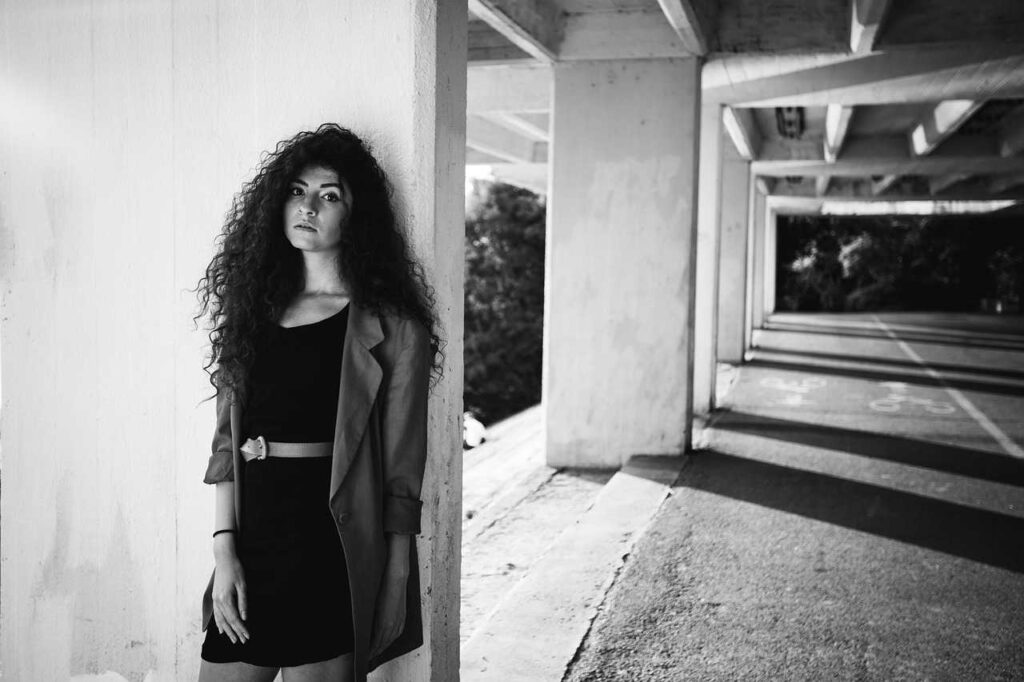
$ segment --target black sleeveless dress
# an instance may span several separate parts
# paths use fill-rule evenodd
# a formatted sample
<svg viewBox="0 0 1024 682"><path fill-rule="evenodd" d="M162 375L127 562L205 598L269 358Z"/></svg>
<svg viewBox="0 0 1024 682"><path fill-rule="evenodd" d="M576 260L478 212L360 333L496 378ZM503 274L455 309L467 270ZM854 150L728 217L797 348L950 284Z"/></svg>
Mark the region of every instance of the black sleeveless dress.
<svg viewBox="0 0 1024 682"><path fill-rule="evenodd" d="M234 644L212 624L207 630L201 653L203 659L212 663L244 662L259 666L290 667L326 660L353 651L353 623L345 556L328 504L332 458L274 458L272 454L265 459L245 462L242 531L236 542L247 586L249 641ZM242 440L262 435L268 441L291 442L334 441L342 350L348 315L348 307L319 322L287 328L273 325L257 345L255 361L249 377L249 394L242 421Z"/></svg>

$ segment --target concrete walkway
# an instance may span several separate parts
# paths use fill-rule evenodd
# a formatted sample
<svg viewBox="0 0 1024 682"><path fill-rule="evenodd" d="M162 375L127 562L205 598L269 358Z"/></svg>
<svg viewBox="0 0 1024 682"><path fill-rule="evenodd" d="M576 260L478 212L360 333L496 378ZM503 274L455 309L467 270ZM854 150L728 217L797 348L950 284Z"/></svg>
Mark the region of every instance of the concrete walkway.
<svg viewBox="0 0 1024 682"><path fill-rule="evenodd" d="M777 316L755 339L758 349L742 369L706 436L709 448L690 456L670 496L632 552L564 679L576 682L606 680L1024 680L1024 385L1024 324L1020 318L927 315Z"/></svg>

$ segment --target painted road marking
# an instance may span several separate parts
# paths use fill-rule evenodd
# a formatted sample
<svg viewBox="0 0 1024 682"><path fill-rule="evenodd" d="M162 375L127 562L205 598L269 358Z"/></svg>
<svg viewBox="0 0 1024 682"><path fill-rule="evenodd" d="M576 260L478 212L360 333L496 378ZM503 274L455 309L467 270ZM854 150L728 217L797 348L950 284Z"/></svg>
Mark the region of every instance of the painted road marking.
<svg viewBox="0 0 1024 682"><path fill-rule="evenodd" d="M942 401L936 401L931 399L919 398L908 395L909 385L903 382L883 382L879 385L890 389L890 395L873 400L869 403L869 407L876 411L890 413L899 411L903 403L922 406L926 412L938 415L948 415L953 413L957 410L952 404Z"/></svg>
<svg viewBox="0 0 1024 682"><path fill-rule="evenodd" d="M788 393L778 403L790 407L796 407L814 404L814 401L806 399L805 395L811 391L825 387L826 380L816 377L803 378L799 380L788 380L777 377L767 377L761 380L760 384L765 387L784 391Z"/></svg>
<svg viewBox="0 0 1024 682"><path fill-rule="evenodd" d="M904 353L922 367L927 374L939 382L959 406L973 418L985 431L989 433L1004 450L1012 456L1024 459L1024 450L1011 439L983 413L976 407L958 390L950 386L939 372L930 367L910 346L903 341L876 315L871 315L880 328L893 340L897 343Z"/></svg>

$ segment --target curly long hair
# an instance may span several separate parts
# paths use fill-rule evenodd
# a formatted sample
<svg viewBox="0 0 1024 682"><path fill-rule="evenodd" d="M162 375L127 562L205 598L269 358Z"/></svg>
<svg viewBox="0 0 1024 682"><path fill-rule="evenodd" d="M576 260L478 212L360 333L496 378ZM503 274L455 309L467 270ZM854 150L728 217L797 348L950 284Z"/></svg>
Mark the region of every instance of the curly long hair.
<svg viewBox="0 0 1024 682"><path fill-rule="evenodd" d="M442 357L433 289L428 285L422 266L416 261L397 223L391 200L391 188L384 173L368 147L353 131L327 122L314 131L304 131L278 144L273 152L264 153L255 177L235 196L217 243L217 250L196 288L200 308L193 320L209 317L211 353L204 368L215 391L226 389L244 401L246 393L246 378L254 360L256 341L276 321L303 287L303 262L301 252L290 244L284 233L283 212L291 184L305 168L316 166L331 169L347 182L353 197L350 216L342 227L338 263L339 275L348 286L351 300L379 314L386 311L418 320L429 332L433 358L432 373L437 380L441 375Z"/></svg>

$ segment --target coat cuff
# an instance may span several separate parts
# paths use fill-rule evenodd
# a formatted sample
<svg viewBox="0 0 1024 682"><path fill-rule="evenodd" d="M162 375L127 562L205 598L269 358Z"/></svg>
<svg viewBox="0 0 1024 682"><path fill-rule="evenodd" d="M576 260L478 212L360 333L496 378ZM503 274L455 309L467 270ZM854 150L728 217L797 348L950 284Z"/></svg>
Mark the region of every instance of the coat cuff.
<svg viewBox="0 0 1024 682"><path fill-rule="evenodd" d="M384 506L383 531L392 533L418 535L421 531L420 521L422 502L418 499L385 495Z"/></svg>
<svg viewBox="0 0 1024 682"><path fill-rule="evenodd" d="M234 471L233 456L231 452L227 451L219 451L212 454L209 460L207 470L204 479L204 483L211 484L234 480Z"/></svg>

